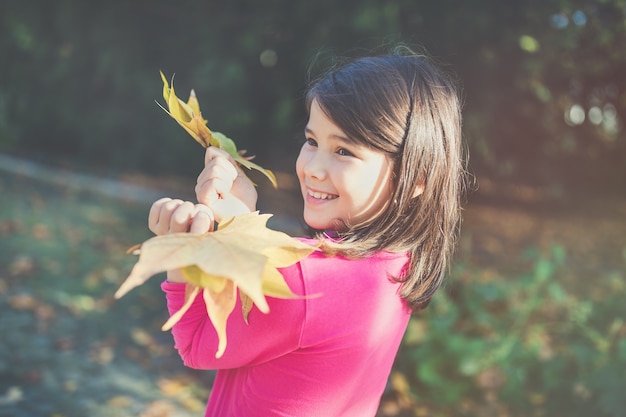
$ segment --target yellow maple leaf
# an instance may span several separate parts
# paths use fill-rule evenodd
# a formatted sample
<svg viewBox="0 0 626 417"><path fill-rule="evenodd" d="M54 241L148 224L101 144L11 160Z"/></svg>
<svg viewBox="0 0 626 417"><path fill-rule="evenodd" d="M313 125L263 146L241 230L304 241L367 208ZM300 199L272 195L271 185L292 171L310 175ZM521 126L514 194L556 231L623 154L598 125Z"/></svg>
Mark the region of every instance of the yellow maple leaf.
<svg viewBox="0 0 626 417"><path fill-rule="evenodd" d="M250 170L254 169L260 172L268 178L275 188L277 185L277 181L274 173L270 170L264 168L250 161L254 157L244 157L245 151L239 151L236 146L234 141L222 133L211 131L207 126L207 121L202 116L199 103L195 93L192 88L189 99L186 103L177 97L174 89L173 80L172 78L171 87L162 71L160 73L163 84L163 97L167 106L167 109L157 102L157 104L175 120L200 144L204 147L214 146L224 150L240 164Z"/></svg>
<svg viewBox="0 0 626 417"><path fill-rule="evenodd" d="M133 288L142 284L155 274L176 269L182 269L187 282L184 306L163 325L163 330L169 330L185 313L201 290L206 303L207 313L218 334L219 342L216 357L220 358L226 347L226 322L236 303L237 289L242 300L242 311L245 321L253 303L264 313L270 312L265 296L281 298L296 298L277 268L285 267L297 262L314 251L316 247L295 239L284 233L267 228L266 224L271 214L261 214L254 212L235 216L221 223L216 231L203 234L181 233L157 236L147 240L136 251L140 257L114 296L120 298Z"/></svg>

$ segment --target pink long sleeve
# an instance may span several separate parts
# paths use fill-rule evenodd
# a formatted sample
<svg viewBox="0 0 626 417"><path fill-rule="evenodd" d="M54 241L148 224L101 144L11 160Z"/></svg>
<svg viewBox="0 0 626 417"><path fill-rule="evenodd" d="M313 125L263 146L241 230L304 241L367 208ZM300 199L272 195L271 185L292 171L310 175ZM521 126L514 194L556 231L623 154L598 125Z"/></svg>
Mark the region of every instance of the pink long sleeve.
<svg viewBox="0 0 626 417"><path fill-rule="evenodd" d="M221 359L215 359L218 341L216 331L208 318L203 297L198 295L190 308L172 330L176 348L186 366L197 369L227 369L253 365L267 361L298 348L305 316L305 300L285 300L267 297L270 308L269 314L263 314L254 306L248 317L249 325L244 322L239 299L227 322L227 347ZM171 315L180 309L184 303L185 285L166 281L162 285L162 289L166 293L168 309ZM294 279L288 283L294 294L303 294L303 287L301 279ZM298 272L294 274L285 274L294 277L298 277L302 275ZM290 268L300 268L298 263Z"/></svg>
<svg viewBox="0 0 626 417"><path fill-rule="evenodd" d="M271 312L264 314L254 307L249 317L249 326L244 323L238 304L227 322L228 343L223 358L215 359L217 337L204 309L204 300L199 296L192 307L172 330L176 346L187 366L203 369L218 369L205 417L283 417L288 416L311 417L366 417L375 415L395 357L410 316L410 311L398 295L398 285L390 278L401 276L408 260L407 254L380 253L368 259L351 260L314 253L299 263L281 271L292 291L307 297L302 299L283 300L267 297ZM176 311L183 305L184 285L165 282L162 287L166 293L170 314Z"/></svg>

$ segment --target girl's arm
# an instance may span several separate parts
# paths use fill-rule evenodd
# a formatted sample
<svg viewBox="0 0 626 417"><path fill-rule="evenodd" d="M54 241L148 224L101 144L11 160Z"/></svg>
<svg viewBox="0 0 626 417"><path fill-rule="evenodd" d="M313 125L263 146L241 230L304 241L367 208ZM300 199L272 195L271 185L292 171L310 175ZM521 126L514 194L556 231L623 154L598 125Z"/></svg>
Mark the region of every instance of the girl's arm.
<svg viewBox="0 0 626 417"><path fill-rule="evenodd" d="M214 327L209 318L202 295L198 295L191 306L172 329L176 349L187 366L199 369L218 369L231 368L265 362L298 348L305 314L305 300L283 300L267 297L271 313L263 314L254 306L248 317L248 324L244 321L240 299L227 320L227 334L228 344L223 356L219 359L215 358L218 347L218 338ZM165 198L154 203L150 211L149 220L149 228L157 235L184 232L205 233L212 230L213 220L212 210L205 205ZM161 286L166 295L169 313L173 314L182 308L185 301L185 278L179 269L168 271L167 279ZM281 271L292 291L296 294L305 294L299 263Z"/></svg>
<svg viewBox="0 0 626 417"><path fill-rule="evenodd" d="M229 315L226 328L227 344L225 351L219 359L215 357L218 347L218 339L215 329L208 317L205 304L202 295L198 295L191 306L172 329L175 346L185 365L197 369L228 369L259 364L281 356L299 348L305 319L305 299L279 299L270 297L266 297L270 310L266 315L253 306L248 316L248 323L244 321L239 296L233 312ZM169 279L162 284L162 289L166 294L169 313L173 314L181 308L184 302L185 285L172 283ZM301 277L300 264L295 264L281 271L293 292L297 294L304 294L304 288Z"/></svg>
<svg viewBox="0 0 626 417"><path fill-rule="evenodd" d="M172 330L177 349L187 366L202 369L231 368L265 361L298 348L305 313L304 300L290 300L268 299L270 314L263 314L255 306L248 317L249 325L244 321L239 300L227 323L228 345L224 354L219 360L214 357L217 350L217 334L209 319L202 296L198 296L190 308ZM181 232L205 233L213 230L214 222L239 214L254 211L256 207L257 193L253 184L228 154L220 149L209 147L206 152L204 168L197 180L196 193L199 204L169 199L162 199L154 203L149 216L149 228L157 235ZM161 285L167 296L169 313L173 314L183 306L185 294L185 280L180 270L168 271L168 279ZM283 272L293 292L297 294L305 294L299 265L294 265Z"/></svg>

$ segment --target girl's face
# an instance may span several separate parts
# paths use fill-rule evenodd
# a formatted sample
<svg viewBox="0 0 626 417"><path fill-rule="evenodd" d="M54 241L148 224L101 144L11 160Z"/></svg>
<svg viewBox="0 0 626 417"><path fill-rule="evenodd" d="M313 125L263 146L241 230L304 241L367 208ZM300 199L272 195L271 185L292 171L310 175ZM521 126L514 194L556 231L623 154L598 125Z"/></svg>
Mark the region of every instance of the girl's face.
<svg viewBox="0 0 626 417"><path fill-rule="evenodd" d="M301 150L296 163L296 170L304 201L304 219L310 227L320 230L333 230L345 224L354 225L374 217L380 213L390 198L392 192L391 171L391 163L384 153L359 144L351 143L344 132L330 119L324 113L315 99L311 106L308 124L305 129L306 141Z"/></svg>

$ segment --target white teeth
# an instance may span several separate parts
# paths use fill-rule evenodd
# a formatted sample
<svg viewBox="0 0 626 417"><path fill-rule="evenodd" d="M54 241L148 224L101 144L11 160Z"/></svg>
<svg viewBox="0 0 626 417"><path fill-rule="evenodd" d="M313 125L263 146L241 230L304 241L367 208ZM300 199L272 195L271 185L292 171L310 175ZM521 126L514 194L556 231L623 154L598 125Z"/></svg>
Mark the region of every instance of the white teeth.
<svg viewBox="0 0 626 417"><path fill-rule="evenodd" d="M308 191L308 194L317 199L330 199L334 198L334 196L329 194L323 193L318 192Z"/></svg>

